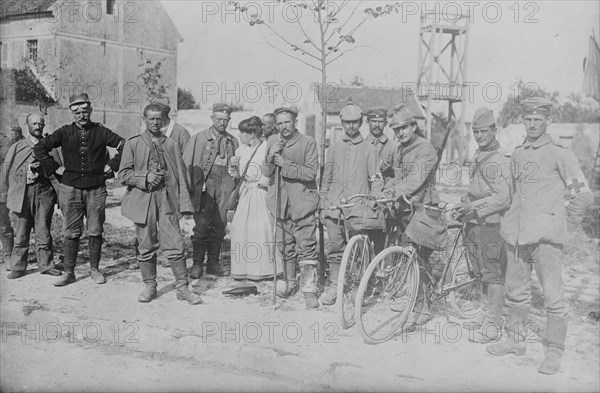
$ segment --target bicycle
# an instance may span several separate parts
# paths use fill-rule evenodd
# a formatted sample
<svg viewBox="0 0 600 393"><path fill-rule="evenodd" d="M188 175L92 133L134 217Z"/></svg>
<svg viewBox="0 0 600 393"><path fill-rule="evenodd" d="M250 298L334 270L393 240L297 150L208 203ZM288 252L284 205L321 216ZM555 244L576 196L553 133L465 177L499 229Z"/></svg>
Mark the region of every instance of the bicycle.
<svg viewBox="0 0 600 393"><path fill-rule="evenodd" d="M355 323L354 313L356 292L361 279L366 268L373 259L374 255L374 248L373 243L364 229L350 238L348 225L345 225L345 229L346 239L349 239L341 259L337 288L337 300L335 304L336 309L339 319L340 325L345 329L352 327ZM330 210L340 210L340 220L345 222L344 209L348 209L354 207L357 203L347 203L358 198L365 199L369 197L367 194L356 194L342 200L340 205L336 206L330 206ZM387 216L391 214L389 208L386 204L396 200L386 199L373 200L376 208L379 212ZM393 230L393 226L388 227L386 222L386 238L385 245L388 246L396 242L396 235L397 231Z"/></svg>
<svg viewBox="0 0 600 393"><path fill-rule="evenodd" d="M355 302L356 325L364 341L370 344L381 343L405 331L407 320L414 307L421 282L420 277L422 270L429 279L427 284L423 284L424 294L430 302L447 297L454 312L462 318L475 318L482 312L479 307L481 295L481 276L475 272L468 253L465 252L464 240L466 223L449 225L448 229L457 229L450 254L444 258L443 271L439 279L435 279L429 264L423 263L417 251L418 246L411 242L405 245L397 245L386 248L373 259L365 271L359 285ZM427 206L441 214L455 211L457 207L439 208Z"/></svg>

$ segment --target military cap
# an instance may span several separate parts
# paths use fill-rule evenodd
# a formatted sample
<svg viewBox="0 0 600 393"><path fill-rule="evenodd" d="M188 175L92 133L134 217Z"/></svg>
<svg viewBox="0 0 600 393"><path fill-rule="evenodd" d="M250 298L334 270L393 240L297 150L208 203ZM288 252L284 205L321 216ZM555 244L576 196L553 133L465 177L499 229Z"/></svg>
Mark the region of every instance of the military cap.
<svg viewBox="0 0 600 393"><path fill-rule="evenodd" d="M472 125L472 129L480 129L495 126L495 121L493 111L487 108L483 107L477 110L474 115Z"/></svg>
<svg viewBox="0 0 600 393"><path fill-rule="evenodd" d="M550 114L553 105L552 101L546 98L540 97L528 97L521 102L523 115L532 114L539 114L546 115Z"/></svg>
<svg viewBox="0 0 600 393"><path fill-rule="evenodd" d="M87 94L85 93L82 93L78 94L74 94L70 96L69 105L70 106L78 104L87 103L91 103Z"/></svg>
<svg viewBox="0 0 600 393"><path fill-rule="evenodd" d="M171 109L170 105L170 101L168 97L161 97L159 98L154 99L150 102L153 104L157 104L165 108L164 111L167 115L170 113Z"/></svg>
<svg viewBox="0 0 600 393"><path fill-rule="evenodd" d="M274 110L274 115L277 115L281 113L289 113L293 115L295 117L294 118L298 116L298 112L296 108L292 107L279 107Z"/></svg>
<svg viewBox="0 0 600 393"><path fill-rule="evenodd" d="M343 121L354 121L362 119L363 115L362 111L360 107L352 103L348 103L346 106L341 109L340 114L340 119Z"/></svg>
<svg viewBox="0 0 600 393"><path fill-rule="evenodd" d="M231 114L233 110L231 106L225 103L215 103L212 107L212 111L213 113L218 112L224 113L228 115L230 115Z"/></svg>
<svg viewBox="0 0 600 393"><path fill-rule="evenodd" d="M372 108L367 111L366 116L368 120L375 119L387 119L387 109L385 108Z"/></svg>
<svg viewBox="0 0 600 393"><path fill-rule="evenodd" d="M391 129L403 126L407 124L411 124L416 123L416 118L412 111L405 105L401 105L395 108L395 112L391 120L390 125Z"/></svg>

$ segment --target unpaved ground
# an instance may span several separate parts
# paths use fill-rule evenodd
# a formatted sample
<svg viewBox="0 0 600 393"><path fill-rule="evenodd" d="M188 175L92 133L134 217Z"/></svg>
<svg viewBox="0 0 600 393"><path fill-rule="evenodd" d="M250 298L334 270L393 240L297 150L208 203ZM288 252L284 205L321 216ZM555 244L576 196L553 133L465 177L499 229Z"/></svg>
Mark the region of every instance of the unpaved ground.
<svg viewBox="0 0 600 393"><path fill-rule="evenodd" d="M96 285L88 277L86 240L82 242L81 263L77 268L78 282L63 288L56 288L51 284L54 279L36 273L35 265L29 266L32 273L18 280L7 280L5 273L0 273L0 314L2 325L0 365L0 386L2 391L165 391L337 391L341 390L392 391L596 391L600 390L599 324L588 318L588 313L599 309L598 243L575 232L566 249L565 287L573 309L563 368L558 375L544 376L536 372L543 355L537 334L531 333L526 356L497 358L486 354L484 346L467 342L468 332L448 317L443 301L436 304L436 317L422 330L376 346L365 345L355 328L341 330L333 307L322 307L314 312L305 310L300 296L284 301L279 300L274 312L271 305L272 282L258 283L259 295L233 299L220 294L223 289L239 284L231 279L206 276L192 283L195 290L202 293L205 304L193 307L176 300L172 275L168 267L159 266L159 298L147 305L135 301L142 288L140 272L126 268L133 259L133 231L129 222L120 216L118 202L122 189L112 190L102 265L108 277L108 284ZM543 327L543 305L538 286L534 284L535 306L531 321ZM192 223L183 221L184 229L189 230ZM62 245L57 236L57 247L60 253Z"/></svg>

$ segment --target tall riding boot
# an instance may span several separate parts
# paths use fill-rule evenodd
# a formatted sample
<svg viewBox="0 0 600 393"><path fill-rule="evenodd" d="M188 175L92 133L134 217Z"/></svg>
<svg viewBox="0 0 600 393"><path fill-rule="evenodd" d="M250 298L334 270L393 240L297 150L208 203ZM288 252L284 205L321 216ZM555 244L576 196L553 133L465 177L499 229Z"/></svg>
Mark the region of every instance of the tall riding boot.
<svg viewBox="0 0 600 393"><path fill-rule="evenodd" d="M305 260L300 263L301 274L301 278L300 287L304 295L305 303L306 308L318 308L319 304L316 292L317 292L317 261L311 260Z"/></svg>
<svg viewBox="0 0 600 393"><path fill-rule="evenodd" d="M297 292L299 288L298 283L296 277L296 262L295 258L284 262L284 281L279 280L277 283L276 293L278 297L287 298L293 296Z"/></svg>
<svg viewBox="0 0 600 393"><path fill-rule="evenodd" d="M6 271L10 271L12 267L11 257L14 246L14 238L12 235L7 237L3 236L0 236L0 239L2 243L3 248L1 258L2 256L2 261L5 265Z"/></svg>
<svg viewBox="0 0 600 393"><path fill-rule="evenodd" d="M526 325L529 312L528 308L509 307L508 336L505 340L489 345L486 348L487 352L496 356L503 356L512 353L518 356L525 356L526 348L525 340L526 336Z"/></svg>
<svg viewBox="0 0 600 393"><path fill-rule="evenodd" d="M503 325L502 311L504 303L505 294L504 293L504 286L500 284L488 284L487 288L486 303L486 314L485 319L480 328L474 331L473 336L469 336L470 341L478 343L488 343L491 341L495 341L500 339L502 335Z"/></svg>
<svg viewBox="0 0 600 393"><path fill-rule="evenodd" d="M204 303L201 297L190 290L188 286L189 284L187 276L187 270L185 261L186 260L182 259L177 261L171 261L171 268L176 281L175 286L177 290L177 300L186 300L190 304L194 305Z"/></svg>
<svg viewBox="0 0 600 393"><path fill-rule="evenodd" d="M202 277L203 273L203 265L205 257L206 250L205 245L196 241L192 243L193 247L193 257L192 255L193 263L189 275L191 279L198 279Z"/></svg>
<svg viewBox="0 0 600 393"><path fill-rule="evenodd" d="M207 274L212 274L221 277L225 276L225 272L220 263L220 254L222 241L215 242L213 241L208 244L207 254L208 254L207 266L206 270Z"/></svg>
<svg viewBox="0 0 600 393"><path fill-rule="evenodd" d="M74 239L70 239L64 238L64 273L59 280L54 283L55 286L64 286L72 283L76 281L75 275L74 271L76 263L77 255L79 248L79 238Z"/></svg>
<svg viewBox="0 0 600 393"><path fill-rule="evenodd" d="M326 290L321 302L324 305L331 305L335 304L337 297L337 289L340 267L340 263L333 262L329 264L330 274L330 286Z"/></svg>
<svg viewBox="0 0 600 393"><path fill-rule="evenodd" d="M137 299L140 302L145 303L149 302L157 297L157 283L156 279L157 273L156 262L156 258L152 259L152 260L144 262L140 262L139 264L144 284L144 289Z"/></svg>
<svg viewBox="0 0 600 393"><path fill-rule="evenodd" d="M564 352L566 335L567 333L568 321L547 317L547 335L546 342L544 343L547 349L545 355L545 357L538 370L539 373L551 375L557 373L560 368L562 356Z"/></svg>
<svg viewBox="0 0 600 393"><path fill-rule="evenodd" d="M104 275L99 270L99 266L101 254L102 242L103 242L102 235L98 236L90 236L88 241L90 265L91 269L90 273L91 277L96 284L102 284L106 283L106 279Z"/></svg>

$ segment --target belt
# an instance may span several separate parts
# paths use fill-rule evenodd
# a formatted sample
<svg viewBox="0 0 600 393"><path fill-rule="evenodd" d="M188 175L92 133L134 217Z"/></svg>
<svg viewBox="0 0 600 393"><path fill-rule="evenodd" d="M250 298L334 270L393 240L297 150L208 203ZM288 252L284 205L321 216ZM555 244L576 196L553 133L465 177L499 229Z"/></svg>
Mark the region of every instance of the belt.
<svg viewBox="0 0 600 393"><path fill-rule="evenodd" d="M268 191L268 187L267 186L262 184L258 184L257 187L262 190L267 191Z"/></svg>

